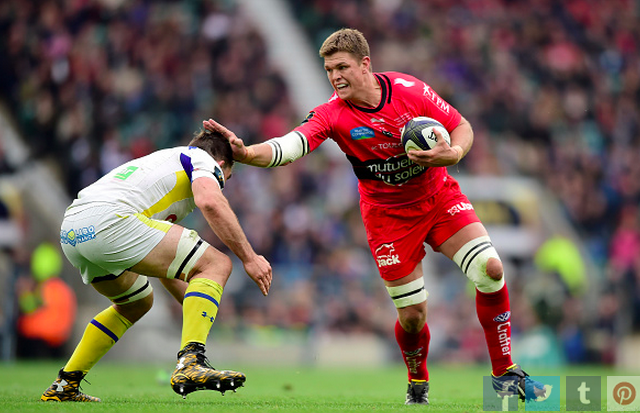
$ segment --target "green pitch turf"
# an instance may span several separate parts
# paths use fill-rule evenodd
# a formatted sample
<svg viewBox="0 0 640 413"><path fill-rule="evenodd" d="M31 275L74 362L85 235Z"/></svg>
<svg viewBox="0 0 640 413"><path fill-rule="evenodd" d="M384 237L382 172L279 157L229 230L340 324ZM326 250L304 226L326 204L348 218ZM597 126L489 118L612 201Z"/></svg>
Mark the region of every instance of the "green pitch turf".
<svg viewBox="0 0 640 413"><path fill-rule="evenodd" d="M373 368L322 368L284 367L278 368L235 366L247 375L246 386L235 393L229 392L224 396L212 391L200 391L190 394L185 401L173 392L168 383L170 365L99 363L87 377L91 384L84 382L82 387L86 393L102 398L103 403L41 403L38 398L54 379L62 363L42 362L20 362L0 365L2 384L0 388L0 411L4 413L56 412L153 413L172 412L215 413L238 412L414 412L482 412L482 376L488 374L488 369L483 367L434 365L430 367L430 406L403 406L406 387L404 366ZM558 375L564 387L565 376L601 376L606 390L606 375L632 375L632 373L597 367L573 367L554 370L529 371L536 375ZM605 391L603 390L601 411L606 411ZM565 411L564 389L562 389L561 411ZM520 411L525 411L524 403L519 403ZM232 366L218 366L225 369Z"/></svg>

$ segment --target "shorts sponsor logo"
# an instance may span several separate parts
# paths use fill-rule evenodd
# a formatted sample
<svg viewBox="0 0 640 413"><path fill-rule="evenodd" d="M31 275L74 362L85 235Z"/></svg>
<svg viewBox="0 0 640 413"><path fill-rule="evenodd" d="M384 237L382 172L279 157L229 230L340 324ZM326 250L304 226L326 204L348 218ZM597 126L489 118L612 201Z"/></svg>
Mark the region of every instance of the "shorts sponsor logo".
<svg viewBox="0 0 640 413"><path fill-rule="evenodd" d="M493 321L498 322L504 322L509 320L510 318L511 313L512 312L508 311L496 316L493 320Z"/></svg>
<svg viewBox="0 0 640 413"><path fill-rule="evenodd" d="M87 242L95 238L95 226L89 226L87 227L82 227L76 230L72 229L68 231L61 230L60 235L60 242L63 244L68 244L74 246L79 243Z"/></svg>
<svg viewBox="0 0 640 413"><path fill-rule="evenodd" d="M447 212L452 216L462 211L470 210L474 210L474 209L471 203L459 202L461 203L456 204L450 208L449 208Z"/></svg>
<svg viewBox="0 0 640 413"><path fill-rule="evenodd" d="M640 387L640 376L607 376L607 411L640 411L640 398L638 394Z"/></svg>
<svg viewBox="0 0 640 413"><path fill-rule="evenodd" d="M398 254L395 254L395 248L392 242L388 244L383 244L375 250L375 258L379 267L383 267L387 266L401 263L400 259Z"/></svg>
<svg viewBox="0 0 640 413"><path fill-rule="evenodd" d="M361 126L363 127L359 127L352 129L351 128L350 134L352 139L355 140L359 140L372 138L376 135L375 134L374 130L372 128Z"/></svg>

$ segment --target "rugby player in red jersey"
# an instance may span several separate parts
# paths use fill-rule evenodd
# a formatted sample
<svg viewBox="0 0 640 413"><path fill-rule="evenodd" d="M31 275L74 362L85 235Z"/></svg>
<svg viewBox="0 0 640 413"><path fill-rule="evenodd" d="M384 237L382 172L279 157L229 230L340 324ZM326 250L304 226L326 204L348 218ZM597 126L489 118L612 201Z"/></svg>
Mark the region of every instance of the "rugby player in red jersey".
<svg viewBox="0 0 640 413"><path fill-rule="evenodd" d="M330 35L319 50L328 78L335 91L329 101L313 109L302 124L286 135L248 146L232 132L212 119L203 122L205 128L222 133L232 144L235 160L255 166L272 167L287 164L311 152L327 139L333 139L347 156L359 181L360 206L370 248L398 314L395 335L408 370L408 387L405 404L428 404L429 377L426 363L430 338L427 322L427 294L424 283L421 262L425 255L424 242L454 261L475 284L477 314L485 333L496 391L518 394L522 399L535 388L537 396L543 388L542 384L531 379L511 358L510 304L501 261L483 225L455 179L448 174L446 167L457 164L471 148L473 141L472 126L458 111L444 100L426 83L412 76L396 72L373 73L368 43L362 33L353 29L341 29ZM451 136L450 146L441 136L433 150L406 152L400 140L400 130L406 122L417 116L429 116L443 124Z"/></svg>

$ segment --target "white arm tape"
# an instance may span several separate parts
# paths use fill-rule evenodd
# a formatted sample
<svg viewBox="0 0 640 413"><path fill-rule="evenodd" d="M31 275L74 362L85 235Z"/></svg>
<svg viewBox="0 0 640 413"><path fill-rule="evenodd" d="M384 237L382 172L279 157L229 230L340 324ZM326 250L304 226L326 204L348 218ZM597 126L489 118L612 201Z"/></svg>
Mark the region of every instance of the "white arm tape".
<svg viewBox="0 0 640 413"><path fill-rule="evenodd" d="M301 132L293 131L283 136L270 139L265 142L271 146L272 150L272 158L268 167L274 167L287 164L296 160L304 156L309 153L309 144L307 139Z"/></svg>

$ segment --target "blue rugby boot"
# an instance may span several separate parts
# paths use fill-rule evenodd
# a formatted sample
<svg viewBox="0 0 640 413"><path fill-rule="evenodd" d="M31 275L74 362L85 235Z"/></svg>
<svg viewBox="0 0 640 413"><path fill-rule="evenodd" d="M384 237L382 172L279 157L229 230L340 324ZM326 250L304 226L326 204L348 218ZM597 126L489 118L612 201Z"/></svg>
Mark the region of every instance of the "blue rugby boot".
<svg viewBox="0 0 640 413"><path fill-rule="evenodd" d="M515 364L508 368L504 375L498 376L492 375L492 384L495 391L501 396L518 395L521 401L534 401L540 398L546 398L546 389L544 384L531 378L519 365Z"/></svg>

